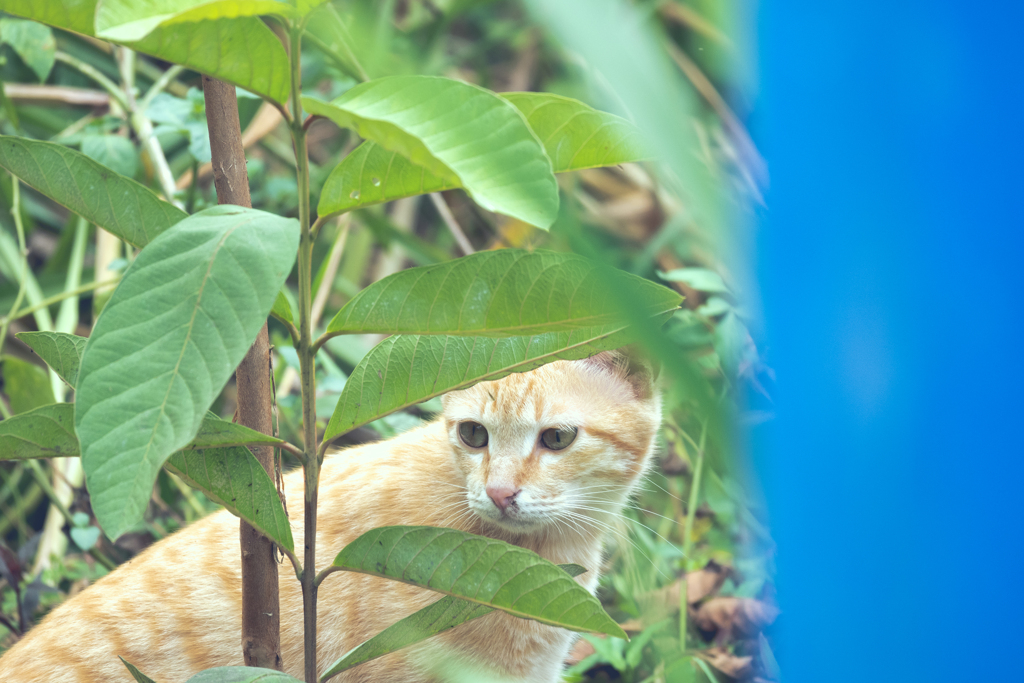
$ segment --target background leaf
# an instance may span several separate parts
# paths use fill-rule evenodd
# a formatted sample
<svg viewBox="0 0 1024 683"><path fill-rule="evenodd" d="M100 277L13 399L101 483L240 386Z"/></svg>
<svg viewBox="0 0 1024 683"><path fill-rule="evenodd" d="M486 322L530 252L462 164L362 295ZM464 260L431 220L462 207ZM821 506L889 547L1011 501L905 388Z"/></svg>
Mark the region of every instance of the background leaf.
<svg viewBox="0 0 1024 683"><path fill-rule="evenodd" d="M11 356L0 356L0 376L3 380L3 389L9 400L10 409L15 415L29 411L39 407L55 403L56 401L48 374L45 369L33 363Z"/></svg>
<svg viewBox="0 0 1024 683"><path fill-rule="evenodd" d="M294 552L294 544L289 523L274 482L247 448L238 446L174 453L164 465L192 486L201 490L212 500L222 505L233 514L246 520L255 528L283 548Z"/></svg>
<svg viewBox="0 0 1024 683"><path fill-rule="evenodd" d="M463 389L479 382L498 379L514 372L525 372L557 359L571 360L589 357L601 351L617 348L630 342L633 338L620 324L538 335L497 338L430 335L393 335L377 345L361 360L348 379L324 435L326 441L387 414L457 389Z"/></svg>
<svg viewBox="0 0 1024 683"><path fill-rule="evenodd" d="M340 672L428 638L467 622L492 612L493 608L464 600L448 595L392 625L347 653L328 668L320 677L320 681L324 681ZM573 564L566 564L557 566L574 578L586 572L586 568Z"/></svg>
<svg viewBox="0 0 1024 683"><path fill-rule="evenodd" d="M478 204L487 209L511 216L545 229L555 220L559 202L557 185L543 147L517 110L495 93L452 79L422 76L396 76L378 79L356 86L329 104L304 97L303 104L307 111L329 118L340 126L354 128L362 137L375 141L387 150L396 151L433 174L449 180L457 179Z"/></svg>
<svg viewBox="0 0 1024 683"><path fill-rule="evenodd" d="M95 515L110 538L116 538L141 517L158 470L169 455L192 441L207 410L248 349L292 267L298 241L297 221L234 206L217 206L187 218L157 237L132 263L98 319L83 356L77 391L76 428L82 447L84 469Z"/></svg>
<svg viewBox="0 0 1024 683"><path fill-rule="evenodd" d="M560 568L528 550L497 540L454 530L434 527L392 526L371 530L346 546L335 559L334 565L350 570L397 580L500 609L514 615L573 630L601 633L626 639L626 634L603 610L598 600Z"/></svg>
<svg viewBox="0 0 1024 683"><path fill-rule="evenodd" d="M10 45L26 65L36 73L41 83L46 81L55 63L56 45L51 29L45 25L32 21L5 18L0 20L0 40Z"/></svg>
<svg viewBox="0 0 1024 683"><path fill-rule="evenodd" d="M82 138L81 147L82 153L119 174L128 178L134 178L138 170L139 162L138 153L133 143L124 136L107 134L105 135L87 135Z"/></svg>
<svg viewBox="0 0 1024 683"><path fill-rule="evenodd" d="M576 100L546 93L501 93L501 97L507 100L522 112L542 143L556 173L641 160L649 157L640 132L625 119L594 109ZM354 150L332 172L321 191L318 214L325 215L401 198L459 187L459 183L435 174L395 152L388 151L372 141L367 141Z"/></svg>
<svg viewBox="0 0 1024 683"><path fill-rule="evenodd" d="M143 247L164 230L187 216L185 212L164 201L144 186L118 174L81 153L53 143L0 135L0 165L40 192L84 218L137 247Z"/></svg>
<svg viewBox="0 0 1024 683"><path fill-rule="evenodd" d="M88 338L70 334L46 331L18 332L16 337L31 348L63 380L71 387L75 387L82 355Z"/></svg>
<svg viewBox="0 0 1024 683"><path fill-rule="evenodd" d="M0 421L0 460L54 457L75 457L79 455L79 442L73 431L74 415L74 404L56 403L37 408Z"/></svg>
<svg viewBox="0 0 1024 683"><path fill-rule="evenodd" d="M435 265L408 269L385 278L364 289L338 312L327 328L328 333L394 333L504 336L509 335L530 335L613 323L621 316L609 294L613 288L628 296L635 310L654 315L677 307L682 298L671 290L636 276L601 266L582 257L566 253L504 249L480 253Z"/></svg>

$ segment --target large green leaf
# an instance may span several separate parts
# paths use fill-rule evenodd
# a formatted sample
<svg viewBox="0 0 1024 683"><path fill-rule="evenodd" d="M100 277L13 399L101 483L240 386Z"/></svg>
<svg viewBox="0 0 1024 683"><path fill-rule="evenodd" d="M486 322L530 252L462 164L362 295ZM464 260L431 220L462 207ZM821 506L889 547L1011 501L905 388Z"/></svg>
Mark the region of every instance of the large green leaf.
<svg viewBox="0 0 1024 683"><path fill-rule="evenodd" d="M215 447L238 446L248 444L278 444L285 443L280 439L257 431L240 424L221 419L212 413L207 413L195 437L186 448L190 450L211 448Z"/></svg>
<svg viewBox="0 0 1024 683"><path fill-rule="evenodd" d="M640 277L618 271L573 254L505 249L479 253L439 264L409 269L387 277L361 291L339 311L326 328L328 333L397 333L500 336L538 334L614 323L624 317L614 306L613 289L628 297L636 312L651 316L677 307L682 298L671 290Z"/></svg>
<svg viewBox="0 0 1024 683"><path fill-rule="evenodd" d="M423 587L507 612L514 615L573 630L600 633L622 638L628 637L613 619L605 613L599 601L562 569L531 551L502 541L456 530L433 527L391 526L371 530L347 545L338 555L333 564L344 569L388 578Z"/></svg>
<svg viewBox="0 0 1024 683"><path fill-rule="evenodd" d="M3 381L3 391L7 396L12 413L17 414L27 412L43 406L55 403L56 399L48 374L44 368L34 363L12 356L0 356L0 375Z"/></svg>
<svg viewBox="0 0 1024 683"><path fill-rule="evenodd" d="M426 639L464 623L492 612L493 608L448 595L392 625L346 654L329 667L320 677L321 683L343 671ZM571 576L575 577L588 571L579 565L557 565Z"/></svg>
<svg viewBox="0 0 1024 683"><path fill-rule="evenodd" d="M641 160L649 157L640 132L629 122L617 116L596 110L576 100L546 93L501 93L502 97L519 109L541 141L556 173ZM399 154L385 150L371 140L359 146L332 171L321 192L317 213L325 215L410 196L453 188L452 180L434 174Z"/></svg>
<svg viewBox="0 0 1024 683"><path fill-rule="evenodd" d="M375 346L360 362L347 380L324 436L325 441L393 412L454 390L466 388L482 381L495 380L515 372L525 372L557 359L569 360L585 358L604 350L615 349L633 340L620 324L538 335L496 338L479 336L463 337L436 335L393 335Z"/></svg>
<svg viewBox="0 0 1024 683"><path fill-rule="evenodd" d="M94 35L93 27L96 4L96 0L4 0L0 9L7 13L24 17L57 27L90 36Z"/></svg>
<svg viewBox="0 0 1024 683"><path fill-rule="evenodd" d="M395 151L437 176L460 183L480 205L487 209L506 214L546 229L556 218L558 207L558 191L549 160L541 144L518 110L496 94L482 88L446 78L421 76L394 76L371 81L355 87L329 104L305 97L302 104L309 112L327 117L339 125L353 128L363 137L374 141L389 151Z"/></svg>
<svg viewBox="0 0 1024 683"><path fill-rule="evenodd" d="M40 407L4 420L0 422L0 460L54 457L74 457L79 455L79 442L73 431L74 413L74 404L57 403Z"/></svg>
<svg viewBox="0 0 1024 683"><path fill-rule="evenodd" d="M46 196L65 206L77 214L135 246L142 247L167 228L185 218L187 214L159 197L141 184L118 174L76 151L53 143L0 135L0 165Z"/></svg>
<svg viewBox="0 0 1024 683"><path fill-rule="evenodd" d="M194 23L159 26L141 40L122 42L128 47L224 80L281 103L287 102L290 89L290 76L288 58L280 41L257 16L239 16L235 18L215 19ZM97 14L97 0L4 0L3 11L90 36L95 35L94 20Z"/></svg>
<svg viewBox="0 0 1024 683"><path fill-rule="evenodd" d="M646 159L652 156L639 130L631 123L620 117L594 109L577 100L549 93L514 92L501 95L522 112L531 127L543 143L556 173L618 164Z"/></svg>
<svg viewBox="0 0 1024 683"><path fill-rule="evenodd" d="M369 140L356 148L333 170L322 188L317 210L319 215L323 216L402 198L459 187L460 183L456 179L436 176L424 167L416 165L397 152L388 150Z"/></svg>
<svg viewBox="0 0 1024 683"><path fill-rule="evenodd" d="M36 332L21 332L14 335L20 340L31 348L63 380L71 387L75 388L82 354L87 342L87 338L71 334L45 331Z"/></svg>
<svg viewBox="0 0 1024 683"><path fill-rule="evenodd" d="M288 17L298 17L298 11L289 4L275 0L100 0L97 6L95 26L97 37L117 42L129 42L141 40L159 26L166 26L210 20L273 15Z"/></svg>
<svg viewBox="0 0 1024 683"><path fill-rule="evenodd" d="M174 453L164 465L192 486L201 490L210 498L247 522L276 543L291 552L295 550L289 522L273 480L247 448L237 446Z"/></svg>
<svg viewBox="0 0 1024 683"><path fill-rule="evenodd" d="M187 683L302 683L297 679L283 673L269 669L254 667L236 666L232 667L221 667L205 670L188 679Z"/></svg>
<svg viewBox="0 0 1024 683"><path fill-rule="evenodd" d="M206 411L250 346L293 264L298 242L298 222L255 210L220 205L191 216L164 232L138 254L98 319L83 356L77 390L76 430L81 442L86 479L96 517L111 538L115 538L140 519L159 468L171 453L185 446L195 437Z"/></svg>

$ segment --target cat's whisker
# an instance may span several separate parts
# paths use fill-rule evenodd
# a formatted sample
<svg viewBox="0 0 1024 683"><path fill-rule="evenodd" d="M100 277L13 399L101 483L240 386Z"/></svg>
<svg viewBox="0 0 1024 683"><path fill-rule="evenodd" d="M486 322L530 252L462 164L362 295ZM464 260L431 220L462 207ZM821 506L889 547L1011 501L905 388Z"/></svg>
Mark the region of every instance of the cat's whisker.
<svg viewBox="0 0 1024 683"><path fill-rule="evenodd" d="M650 562L652 566L663 577L668 578L666 574L662 571L648 554L634 541L620 531L609 524L595 519L591 517L566 510L566 514L571 516L572 519L584 524L590 524L597 528L614 534L631 545L634 549Z"/></svg>
<svg viewBox="0 0 1024 683"><path fill-rule="evenodd" d="M604 512L622 520L636 524L646 529L668 544L673 545L673 543L651 528L639 521L628 517L621 513L614 513L598 508L580 505L576 505L577 509L599 512Z"/></svg>

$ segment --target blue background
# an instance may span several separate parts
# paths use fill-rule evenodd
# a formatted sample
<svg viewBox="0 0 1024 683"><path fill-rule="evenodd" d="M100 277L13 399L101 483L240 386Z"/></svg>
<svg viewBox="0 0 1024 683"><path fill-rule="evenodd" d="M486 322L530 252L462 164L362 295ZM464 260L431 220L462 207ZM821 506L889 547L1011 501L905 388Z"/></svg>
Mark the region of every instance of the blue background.
<svg viewBox="0 0 1024 683"><path fill-rule="evenodd" d="M754 459L765 490L778 547L780 618L774 633L785 681L943 680L1023 680L1020 650L1024 633L1024 495L1021 298L1024 270L1022 202L1024 151L1024 11L1020 2L817 2L766 2L759 9L761 91L751 128L770 166L771 185L758 233L758 272L765 304L769 364L778 371L777 420L753 431Z"/></svg>

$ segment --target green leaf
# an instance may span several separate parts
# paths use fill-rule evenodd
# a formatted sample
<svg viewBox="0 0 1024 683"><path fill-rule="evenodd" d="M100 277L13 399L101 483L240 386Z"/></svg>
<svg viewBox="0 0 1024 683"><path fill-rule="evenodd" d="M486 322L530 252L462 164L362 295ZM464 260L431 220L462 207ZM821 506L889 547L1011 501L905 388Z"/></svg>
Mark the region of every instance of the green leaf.
<svg viewBox="0 0 1024 683"><path fill-rule="evenodd" d="M395 76L375 80L356 86L329 104L305 97L302 104L308 112L328 117L340 126L353 128L363 137L374 141L387 150L397 152L436 176L460 183L481 207L517 218L545 229L555 220L558 208L558 191L549 160L542 146L517 109L496 94L482 88L446 78L422 76Z"/></svg>
<svg viewBox="0 0 1024 683"><path fill-rule="evenodd" d="M139 162L139 157L134 145L126 138L121 135L87 135L82 138L81 147L82 153L123 176L133 179L138 170Z"/></svg>
<svg viewBox="0 0 1024 683"><path fill-rule="evenodd" d="M260 432L240 424L224 420L211 413L207 413L203 419L197 435L186 448L190 450L263 443L268 444L280 444L285 442L280 439Z"/></svg>
<svg viewBox="0 0 1024 683"><path fill-rule="evenodd" d="M432 527L392 526L371 530L347 545L335 559L334 564L347 570L379 576L423 587L554 626L627 638L625 632L603 610L598 600L560 568L531 551L502 541L455 530Z"/></svg>
<svg viewBox="0 0 1024 683"><path fill-rule="evenodd" d="M233 514L247 521L255 528L283 548L293 553L294 545L290 525L273 480L247 448L237 446L173 453L164 466L192 486L201 490L212 500L222 505Z"/></svg>
<svg viewBox="0 0 1024 683"><path fill-rule="evenodd" d="M571 360L589 357L601 351L617 348L633 340L621 324L538 335L497 338L430 335L393 335L375 346L356 366L346 383L324 435L325 441L393 412L454 390L466 388L482 381L495 380L515 372L526 372L557 359Z"/></svg>
<svg viewBox="0 0 1024 683"><path fill-rule="evenodd" d="M119 656L119 658L128 670L137 683L155 683L151 678L140 672L137 668L122 657Z"/></svg>
<svg viewBox="0 0 1024 683"><path fill-rule="evenodd" d="M79 442L73 431L74 413L74 405L67 403L54 403L0 421L0 459L23 459L53 457L77 457L79 453Z"/></svg>
<svg viewBox="0 0 1024 683"><path fill-rule="evenodd" d="M269 15L296 17L299 13L288 4L274 0L104 0L98 4L95 27L97 37L117 42L129 42L141 40L159 26L223 19Z"/></svg>
<svg viewBox="0 0 1024 683"><path fill-rule="evenodd" d="M668 281L682 282L698 291L712 293L730 293L730 289L726 285L718 273L710 269L694 267L676 269L666 272L658 270L657 275L662 279Z"/></svg>
<svg viewBox="0 0 1024 683"><path fill-rule="evenodd" d="M65 333L42 331L37 332L21 332L14 335L21 341L30 347L65 382L73 389L76 385L81 357L87 342L87 338Z"/></svg>
<svg viewBox="0 0 1024 683"><path fill-rule="evenodd" d="M597 110L577 100L549 93L514 92L501 95L523 113L527 121L544 145L555 173L626 163L652 158L640 131L632 124L623 118Z"/></svg>
<svg viewBox="0 0 1024 683"><path fill-rule="evenodd" d="M13 19L1 19L0 24L0 40L10 45L26 65L34 71L42 83L46 81L55 63L56 45L53 34L50 28L37 22Z"/></svg>
<svg viewBox="0 0 1024 683"><path fill-rule="evenodd" d="M280 41L263 21L254 16L241 16L191 23L159 26L141 40L122 42L128 47L224 80L280 103L287 102L290 89L290 73L287 55ZM97 12L97 0L5 0L2 8L6 12L90 36L95 36L94 22Z"/></svg>
<svg viewBox="0 0 1024 683"><path fill-rule="evenodd" d="M492 336L531 335L614 323L623 317L613 304L612 288L628 295L636 310L652 316L677 307L682 298L671 290L639 277L606 267L574 254L504 249L484 252L439 264L408 269L387 277L367 287L345 305L329 323L327 333L387 333L474 335Z"/></svg>
<svg viewBox="0 0 1024 683"><path fill-rule="evenodd" d="M234 667L221 667L205 670L188 679L187 683L302 683L301 681L288 675L274 670L256 667L232 666Z"/></svg>
<svg viewBox="0 0 1024 683"><path fill-rule="evenodd" d="M439 191L461 186L457 179L435 175L422 166L417 166L397 152L387 150L373 142L365 142L354 150L333 170L322 188L317 210L318 215L327 215L402 198Z"/></svg>
<svg viewBox="0 0 1024 683"><path fill-rule="evenodd" d="M282 104L287 101L290 88L290 73L287 55L280 41L269 27L258 17L239 17L159 27L139 42L125 43L128 47L215 77Z"/></svg>
<svg viewBox="0 0 1024 683"><path fill-rule="evenodd" d="M77 151L52 143L0 135L0 165L40 192L84 218L135 246L142 247L163 231L185 218L186 213L166 202L142 185L118 174Z"/></svg>
<svg viewBox="0 0 1024 683"><path fill-rule="evenodd" d="M291 323L294 323L292 310L288 299L283 291L279 291L274 302L270 314L280 320Z"/></svg>
<svg viewBox="0 0 1024 683"><path fill-rule="evenodd" d="M11 410L15 415L33 410L38 407L53 404L56 400L49 377L45 369L33 363L11 356L0 356L0 374L3 380L3 391L8 397Z"/></svg>
<svg viewBox="0 0 1024 683"><path fill-rule="evenodd" d="M98 319L83 356L77 391L76 429L82 446L83 465L95 515L107 534L114 539L141 518L160 467L170 454L188 444L196 435L207 410L249 348L292 267L298 243L298 222L255 210L228 205L209 208L174 225L143 249L127 271Z"/></svg>
<svg viewBox="0 0 1024 683"><path fill-rule="evenodd" d="M307 19L305 25L304 44L313 44L335 61L340 68L361 81L370 80L352 48L353 42L347 26L334 3L325 3L320 6Z"/></svg>
<svg viewBox="0 0 1024 683"><path fill-rule="evenodd" d="M421 641L491 612L493 608L448 595L395 623L341 657L320 676L321 683L345 670ZM588 571L579 565L565 564L557 566L574 578Z"/></svg>
<svg viewBox="0 0 1024 683"><path fill-rule="evenodd" d="M541 141L556 173L641 160L649 157L640 132L629 122L616 116L596 110L576 100L546 93L501 93L502 97L519 109ZM444 190L459 186L394 152L389 152L373 142L364 142L334 169L322 189L318 209L319 215L327 215L363 206L395 200L400 198Z"/></svg>

